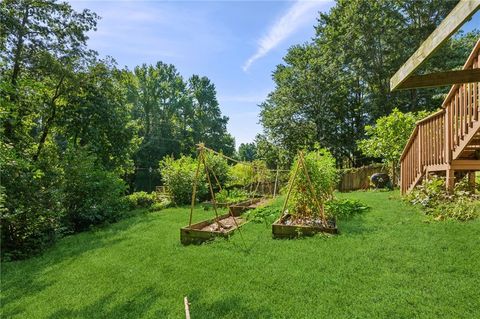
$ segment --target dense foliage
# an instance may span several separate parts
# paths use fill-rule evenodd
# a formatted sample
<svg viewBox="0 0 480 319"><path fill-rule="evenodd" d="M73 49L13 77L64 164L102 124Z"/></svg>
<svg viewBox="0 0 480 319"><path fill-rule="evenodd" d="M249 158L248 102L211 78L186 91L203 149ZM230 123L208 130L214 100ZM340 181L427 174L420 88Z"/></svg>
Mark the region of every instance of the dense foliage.
<svg viewBox="0 0 480 319"><path fill-rule="evenodd" d="M361 152L366 156L380 159L391 168L392 174L392 180L396 183L395 173L398 169L399 160L402 153L415 126L416 122L428 115L426 112L419 112L415 113L411 112L405 113L400 112L396 107L388 116L384 116L377 119L374 126L367 125L364 129L368 138L357 142Z"/></svg>
<svg viewBox="0 0 480 319"><path fill-rule="evenodd" d="M422 208L426 214L431 216L438 220L453 219L463 221L474 219L480 217L480 196L475 194L475 190L470 187L468 182L468 178L466 177L456 183L453 193L446 192L445 179L441 177L433 177L424 180L422 184L418 186L405 197L409 202Z"/></svg>
<svg viewBox="0 0 480 319"><path fill-rule="evenodd" d="M178 160L171 156L168 156L161 160L159 165L164 184L168 187L169 191L173 197L173 201L177 204L189 204L192 199L192 187L195 181L197 186L196 195L196 200L204 200L210 197L210 191L205 167L202 163L199 168L199 173L197 181L195 179L199 159L196 159L189 156L182 155ZM205 157L213 190L215 192L219 190L217 183L217 179L221 187L225 186L228 180L229 167L227 161L221 156L208 153Z"/></svg>
<svg viewBox="0 0 480 319"><path fill-rule="evenodd" d="M242 189L234 189L236 188L228 190L227 189L223 189L215 195L215 198L218 203L224 203L229 204L236 203L247 200L249 198L250 194L246 191Z"/></svg>
<svg viewBox="0 0 480 319"><path fill-rule="evenodd" d="M74 231L81 231L87 229L91 226L100 224L106 222L113 222L119 219L124 208L122 200L126 186L124 181L118 177L115 173L98 167L95 162L95 157L87 153L76 151L77 152L67 154L65 160L66 164L64 169L65 175L63 190L63 206L65 210L65 224Z"/></svg>
<svg viewBox="0 0 480 319"><path fill-rule="evenodd" d="M126 181L131 190L144 187L137 177L140 171L151 168L154 173L160 159L167 155L192 154L195 150L195 143L204 142L213 148L232 155L234 140L226 131L227 118L222 116L216 97L215 87L208 78L193 75L185 82L173 66L159 62L153 66L142 65L131 71L127 69L120 70L113 59L99 59L96 53L87 47L88 33L95 31L99 17L89 10L75 11L70 4L53 0L28 1L24 0L6 0L0 2L0 196L1 245L2 257L19 258L38 251L63 234L87 229L91 226L118 219L125 204Z"/></svg>
<svg viewBox="0 0 480 319"><path fill-rule="evenodd" d="M156 201L156 194L154 193L149 193L142 191L138 191L140 192L135 192L126 196L125 198L128 208L128 209L132 210L142 208L148 208L152 206Z"/></svg>
<svg viewBox="0 0 480 319"><path fill-rule="evenodd" d="M324 203L328 200L332 199L338 176L335 166L335 160L331 154L326 149L320 149L306 153L303 155L306 172L303 166L299 162L301 159L299 154L292 165L290 173L291 192L287 207L288 213L298 216L319 216L319 214L324 212Z"/></svg>
<svg viewBox="0 0 480 319"><path fill-rule="evenodd" d="M241 143L238 149L238 158L243 161L252 161L257 158L257 153L256 144L254 143Z"/></svg>
<svg viewBox="0 0 480 319"><path fill-rule="evenodd" d="M365 138L365 126L373 124L377 118L390 114L396 106L403 112L424 110L431 111L438 108L449 88L415 90L390 92L389 79L436 27L455 5L458 1L429 0L425 1L409 0L404 1L390 0L338 0L330 12L320 14L315 35L311 42L291 47L284 59L284 63L276 67L273 76L276 87L261 106L261 122L264 127L264 135L259 138L265 145L265 141L286 151L290 160L299 149L310 149L317 143L331 151L337 161L338 166L360 166L373 160L365 156L358 149L356 141ZM462 66L479 35L478 30L467 34L459 33L445 44L418 72L453 69Z"/></svg>

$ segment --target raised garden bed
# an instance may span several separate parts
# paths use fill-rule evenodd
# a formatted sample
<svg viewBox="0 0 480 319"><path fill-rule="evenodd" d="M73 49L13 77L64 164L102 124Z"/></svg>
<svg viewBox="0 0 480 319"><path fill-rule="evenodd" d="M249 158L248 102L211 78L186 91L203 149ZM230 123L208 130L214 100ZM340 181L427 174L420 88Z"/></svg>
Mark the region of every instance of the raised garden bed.
<svg viewBox="0 0 480 319"><path fill-rule="evenodd" d="M250 209L254 209L267 200L266 198L258 197L260 198L255 198L245 201L230 205L229 204L229 209L233 216L239 216L246 211Z"/></svg>
<svg viewBox="0 0 480 319"><path fill-rule="evenodd" d="M222 237L227 238L237 229L237 225L240 226L244 224L246 220L235 215L232 217L230 213L228 213L213 219L204 221L188 226L182 227L180 230L181 243L184 245L195 244L200 244L204 242L212 240L217 237Z"/></svg>
<svg viewBox="0 0 480 319"><path fill-rule="evenodd" d="M320 220L294 221L290 214L286 214L272 224L272 234L273 238L294 238L306 236L312 236L318 233L324 233L337 234L338 232L337 226L335 220L327 220L328 225L326 227L320 224Z"/></svg>

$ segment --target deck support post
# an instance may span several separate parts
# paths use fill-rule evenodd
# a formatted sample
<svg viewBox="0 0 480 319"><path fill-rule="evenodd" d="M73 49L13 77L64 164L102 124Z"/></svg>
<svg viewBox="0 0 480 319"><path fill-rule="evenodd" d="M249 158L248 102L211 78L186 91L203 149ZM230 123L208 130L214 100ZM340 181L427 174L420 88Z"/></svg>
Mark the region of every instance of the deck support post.
<svg viewBox="0 0 480 319"><path fill-rule="evenodd" d="M446 172L446 189L448 193L452 193L454 189L455 181L455 174L454 170L450 169L447 169Z"/></svg>

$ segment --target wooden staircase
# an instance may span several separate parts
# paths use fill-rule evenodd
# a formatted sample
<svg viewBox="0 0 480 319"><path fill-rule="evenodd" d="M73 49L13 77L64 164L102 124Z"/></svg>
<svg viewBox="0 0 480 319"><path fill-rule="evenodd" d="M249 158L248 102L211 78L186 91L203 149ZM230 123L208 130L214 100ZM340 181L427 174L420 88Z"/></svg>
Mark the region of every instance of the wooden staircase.
<svg viewBox="0 0 480 319"><path fill-rule="evenodd" d="M471 83L454 85L443 102L442 109L418 122L401 156L401 190L404 195L420 183L429 172L437 172L446 175L448 189L453 189L455 171L466 171L470 172L480 170L480 82ZM480 39L462 69L475 69L480 68Z"/></svg>

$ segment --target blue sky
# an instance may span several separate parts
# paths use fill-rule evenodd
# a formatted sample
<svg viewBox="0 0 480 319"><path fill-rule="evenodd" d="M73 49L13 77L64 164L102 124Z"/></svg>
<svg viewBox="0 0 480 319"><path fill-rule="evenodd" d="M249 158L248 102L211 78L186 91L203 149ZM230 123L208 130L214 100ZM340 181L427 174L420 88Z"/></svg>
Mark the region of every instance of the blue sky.
<svg viewBox="0 0 480 319"><path fill-rule="evenodd" d="M109 55L115 58L119 65L131 68L142 63L154 63L158 61L174 64L182 75L187 78L193 74L206 75L216 84L218 98L222 112L229 117L228 131L235 137L237 146L241 143L251 142L257 133L261 132L261 127L258 123L259 104L274 87L271 74L277 64L282 63L282 58L291 45L308 41L314 34L314 27L319 11L328 10L334 3L330 1L306 2L277 1L88 1L69 1L77 9L89 8L101 16L96 32L90 33L89 46L99 52L101 56Z"/></svg>
<svg viewBox="0 0 480 319"><path fill-rule="evenodd" d="M256 134L261 132L261 127L258 123L259 104L275 86L270 76L276 65L282 62L282 58L291 45L305 42L312 38L319 11L327 11L334 5L334 1L79 1L69 1L77 9L89 8L101 16L96 32L90 33L89 47L98 51L101 56L109 55L115 58L120 67L127 66L132 70L134 66L144 63L154 64L158 61L174 64L185 79L195 73L209 78L216 84L218 98L222 112L229 117L228 131L235 137L237 146L241 143L252 142ZM472 25L478 26L480 19L478 12L473 20L465 25L466 30L472 29Z"/></svg>

